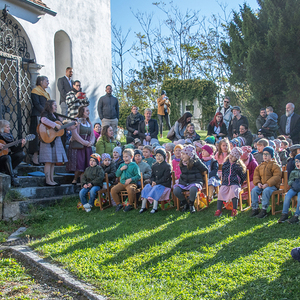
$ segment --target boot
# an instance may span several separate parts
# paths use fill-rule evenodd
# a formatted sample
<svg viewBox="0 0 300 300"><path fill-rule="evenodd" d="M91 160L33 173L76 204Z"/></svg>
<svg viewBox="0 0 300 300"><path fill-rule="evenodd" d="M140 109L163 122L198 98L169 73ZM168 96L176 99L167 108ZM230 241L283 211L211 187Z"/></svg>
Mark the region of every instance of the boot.
<svg viewBox="0 0 300 300"><path fill-rule="evenodd" d="M189 201L189 205L190 213L195 213L196 211L194 206L194 202L193 201Z"/></svg>
<svg viewBox="0 0 300 300"><path fill-rule="evenodd" d="M7 171L7 172L11 177L11 186L15 187L19 187L20 185L18 181L16 180L15 175L13 170L10 156L9 155L5 162L5 167Z"/></svg>
<svg viewBox="0 0 300 300"><path fill-rule="evenodd" d="M189 204L187 202L183 205L183 209L180 211L185 212L189 211Z"/></svg>

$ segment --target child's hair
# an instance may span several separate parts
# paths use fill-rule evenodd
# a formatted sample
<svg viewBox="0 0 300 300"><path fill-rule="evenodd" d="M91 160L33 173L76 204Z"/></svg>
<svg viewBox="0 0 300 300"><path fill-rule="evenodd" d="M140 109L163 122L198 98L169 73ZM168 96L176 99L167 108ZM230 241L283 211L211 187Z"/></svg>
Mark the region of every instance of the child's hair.
<svg viewBox="0 0 300 300"><path fill-rule="evenodd" d="M289 144L288 141L284 140L282 140L281 143L286 146L290 145Z"/></svg>
<svg viewBox="0 0 300 300"><path fill-rule="evenodd" d="M95 123L94 125L94 129L96 125L99 125L101 129L101 124L99 123Z"/></svg>
<svg viewBox="0 0 300 300"><path fill-rule="evenodd" d="M276 138L283 141L287 140L286 139L283 135L280 135Z"/></svg>
<svg viewBox="0 0 300 300"><path fill-rule="evenodd" d="M267 108L266 106L266 111L267 109L271 112L273 112L273 107L272 106L268 106Z"/></svg>
<svg viewBox="0 0 300 300"><path fill-rule="evenodd" d="M171 153L168 151L166 151L166 162L171 165L172 168L172 164Z"/></svg>
<svg viewBox="0 0 300 300"><path fill-rule="evenodd" d="M261 139L257 142L257 145L264 145L262 146L267 147L269 144L268 140L263 138Z"/></svg>
<svg viewBox="0 0 300 300"><path fill-rule="evenodd" d="M247 169L246 165L245 164L242 160L243 159L239 159L235 162L238 164L242 167L243 172L246 173ZM224 162L228 160L229 160L229 155L225 158Z"/></svg>
<svg viewBox="0 0 300 300"><path fill-rule="evenodd" d="M297 154L297 149L295 149L290 152L290 157L294 158Z"/></svg>
<svg viewBox="0 0 300 300"><path fill-rule="evenodd" d="M217 157L220 158L221 153L222 155L222 150L221 148L222 144L227 144L227 149L228 147L227 154L231 153L230 152L230 146L228 138L225 138L221 140L218 145L217 153Z"/></svg>
<svg viewBox="0 0 300 300"><path fill-rule="evenodd" d="M187 162L187 167L188 169L192 169L192 168L194 164L195 159L192 157L190 157L188 163ZM182 159L181 158L179 165L181 167L183 167Z"/></svg>
<svg viewBox="0 0 300 300"><path fill-rule="evenodd" d="M293 143L291 139L290 138L286 138L287 143L288 142L290 148L293 144Z"/></svg>
<svg viewBox="0 0 300 300"><path fill-rule="evenodd" d="M130 155L132 158L134 156L134 152L133 149L129 148L127 148L123 151L123 155L126 154Z"/></svg>
<svg viewBox="0 0 300 300"><path fill-rule="evenodd" d="M165 149L168 145L172 150L173 153L175 146L175 144L171 143L166 143L165 145Z"/></svg>
<svg viewBox="0 0 300 300"><path fill-rule="evenodd" d="M145 145L143 149L149 150L151 154L152 152L153 154L153 150L152 146L148 145Z"/></svg>
<svg viewBox="0 0 300 300"><path fill-rule="evenodd" d="M207 145L212 148L213 152L213 154L215 154L217 150L217 147L214 145Z"/></svg>
<svg viewBox="0 0 300 300"><path fill-rule="evenodd" d="M184 136L185 136L189 133L188 132L189 127L193 126L195 128L194 124L193 123L189 123L189 125L188 123L184 132Z"/></svg>

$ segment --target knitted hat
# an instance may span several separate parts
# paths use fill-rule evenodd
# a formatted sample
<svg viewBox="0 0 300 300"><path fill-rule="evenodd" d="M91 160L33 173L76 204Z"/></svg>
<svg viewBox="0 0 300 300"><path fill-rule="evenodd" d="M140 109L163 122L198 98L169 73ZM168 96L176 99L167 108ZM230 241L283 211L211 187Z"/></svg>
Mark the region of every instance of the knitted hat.
<svg viewBox="0 0 300 300"><path fill-rule="evenodd" d="M300 247L296 247L298 248L293 248L291 252L291 256L296 260L300 262Z"/></svg>
<svg viewBox="0 0 300 300"><path fill-rule="evenodd" d="M241 154L241 158L242 160L246 160L248 159L251 152L252 152L252 148L249 146L245 146L241 147L241 148L243 152L242 156Z"/></svg>
<svg viewBox="0 0 300 300"><path fill-rule="evenodd" d="M235 147L231 150L230 154L236 158L237 160L240 159L240 158L243 153L242 149L238 147Z"/></svg>
<svg viewBox="0 0 300 300"><path fill-rule="evenodd" d="M158 146L161 146L160 143L156 142L152 144L152 147L155 148Z"/></svg>
<svg viewBox="0 0 300 300"><path fill-rule="evenodd" d="M232 147L237 147L239 143L238 139L237 138L233 138L235 139L230 140L230 143L234 146Z"/></svg>
<svg viewBox="0 0 300 300"><path fill-rule="evenodd" d="M202 148L202 150L206 150L209 154L209 155L213 154L213 150L210 146L206 145L205 144Z"/></svg>
<svg viewBox="0 0 300 300"><path fill-rule="evenodd" d="M110 154L106 153L103 153L101 157L102 159L103 162L106 158L107 159L111 160L111 158Z"/></svg>
<svg viewBox="0 0 300 300"><path fill-rule="evenodd" d="M143 156L142 151L138 149L137 148L134 152L134 156L138 154L141 154L139 155Z"/></svg>
<svg viewBox="0 0 300 300"><path fill-rule="evenodd" d="M272 159L274 156L274 149L272 147L268 146L264 148L263 151L263 152L266 151L270 153Z"/></svg>
<svg viewBox="0 0 300 300"><path fill-rule="evenodd" d="M177 145L178 144L184 145L185 144L185 140L184 139L180 139L177 141Z"/></svg>
<svg viewBox="0 0 300 300"><path fill-rule="evenodd" d="M132 143L133 141L134 143L134 138L130 136L127 136L126 139L128 144Z"/></svg>
<svg viewBox="0 0 300 300"><path fill-rule="evenodd" d="M213 144L211 145L215 144L215 137L213 136L208 136L205 140L205 142L209 143L207 144Z"/></svg>
<svg viewBox="0 0 300 300"><path fill-rule="evenodd" d="M194 142L194 146L197 147L201 148L204 146L199 142Z"/></svg>
<svg viewBox="0 0 300 300"><path fill-rule="evenodd" d="M156 150L156 154L161 154L163 157L165 161L166 158L166 150L165 152L164 148L160 148Z"/></svg>
<svg viewBox="0 0 300 300"><path fill-rule="evenodd" d="M124 146L124 149L129 149L127 148L131 149L134 149L134 145L132 144L128 144Z"/></svg>
<svg viewBox="0 0 300 300"><path fill-rule="evenodd" d="M242 137L237 136L239 137L237 137L238 143L238 147L241 147L246 145L246 142L244 138Z"/></svg>
<svg viewBox="0 0 300 300"><path fill-rule="evenodd" d="M174 151L178 148L182 150L183 149L183 145L179 144L177 144L174 149Z"/></svg>
<svg viewBox="0 0 300 300"><path fill-rule="evenodd" d="M113 152L117 152L119 155L120 157L122 153L122 151L121 147L115 147L113 150Z"/></svg>
<svg viewBox="0 0 300 300"><path fill-rule="evenodd" d="M296 159L300 161L300 154L297 154L295 157L295 161Z"/></svg>
<svg viewBox="0 0 300 300"><path fill-rule="evenodd" d="M94 153L89 157L92 158L97 162L98 165L99 161L100 163L101 157L99 154L95 153Z"/></svg>
<svg viewBox="0 0 300 300"><path fill-rule="evenodd" d="M274 142L275 141L269 140L269 146L273 148L277 147L276 146Z"/></svg>
<svg viewBox="0 0 300 300"><path fill-rule="evenodd" d="M195 156L196 150L194 146L192 145L187 145L183 147L182 152L182 153L186 154L190 157L191 157Z"/></svg>
<svg viewBox="0 0 300 300"><path fill-rule="evenodd" d="M184 144L192 144L192 143L191 139L186 139Z"/></svg>

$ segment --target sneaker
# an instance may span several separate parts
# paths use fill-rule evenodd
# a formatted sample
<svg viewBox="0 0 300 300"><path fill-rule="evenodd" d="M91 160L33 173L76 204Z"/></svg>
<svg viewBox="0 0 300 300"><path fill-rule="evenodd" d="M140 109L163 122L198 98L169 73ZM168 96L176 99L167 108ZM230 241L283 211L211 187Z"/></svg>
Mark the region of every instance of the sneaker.
<svg viewBox="0 0 300 300"><path fill-rule="evenodd" d="M288 218L288 214L282 214L279 220L278 219L278 223L284 223Z"/></svg>
<svg viewBox="0 0 300 300"><path fill-rule="evenodd" d="M147 210L147 208L141 208L139 212L141 214Z"/></svg>
<svg viewBox="0 0 300 300"><path fill-rule="evenodd" d="M190 213L195 213L196 211L194 205L190 205L189 209L190 211Z"/></svg>
<svg viewBox="0 0 300 300"><path fill-rule="evenodd" d="M299 220L298 216L295 215L287 221L288 223L293 224L300 222L299 221Z"/></svg>
<svg viewBox="0 0 300 300"><path fill-rule="evenodd" d="M128 205L124 208L124 212L127 212L133 209L132 205Z"/></svg>
<svg viewBox="0 0 300 300"><path fill-rule="evenodd" d="M152 214L153 214L157 212L158 212L158 210L153 208L150 212Z"/></svg>
<svg viewBox="0 0 300 300"><path fill-rule="evenodd" d="M257 215L257 218L265 218L267 215L267 213L265 209L261 209L260 213Z"/></svg>
<svg viewBox="0 0 300 300"><path fill-rule="evenodd" d="M82 206L86 209L91 209L91 205L88 203L87 203Z"/></svg>
<svg viewBox="0 0 300 300"><path fill-rule="evenodd" d="M116 211L115 209L116 212L120 211L123 207L123 206L120 202L116 207Z"/></svg>
<svg viewBox="0 0 300 300"><path fill-rule="evenodd" d="M87 212L90 212L91 210L91 208L85 208L86 213Z"/></svg>
<svg viewBox="0 0 300 300"><path fill-rule="evenodd" d="M221 210L217 210L214 215L214 216L219 217L222 215L222 211Z"/></svg>
<svg viewBox="0 0 300 300"><path fill-rule="evenodd" d="M237 215L237 210L236 209L232 209L231 216L232 217L236 217Z"/></svg>
<svg viewBox="0 0 300 300"><path fill-rule="evenodd" d="M258 215L259 213L259 209L254 209L253 208L252 213L250 217L254 217Z"/></svg>

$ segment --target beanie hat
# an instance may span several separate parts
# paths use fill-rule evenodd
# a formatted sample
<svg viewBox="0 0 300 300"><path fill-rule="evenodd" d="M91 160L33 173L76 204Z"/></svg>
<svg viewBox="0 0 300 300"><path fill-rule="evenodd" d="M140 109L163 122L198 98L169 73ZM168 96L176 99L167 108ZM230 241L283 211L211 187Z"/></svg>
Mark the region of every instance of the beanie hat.
<svg viewBox="0 0 300 300"><path fill-rule="evenodd" d="M243 152L242 156L241 154L241 158L242 160L246 160L248 159L251 152L252 152L252 148L249 146L245 146L241 147L241 148Z"/></svg>
<svg viewBox="0 0 300 300"><path fill-rule="evenodd" d="M141 154L139 155L143 156L142 151L138 149L137 148L134 152L134 156L137 154Z"/></svg>
<svg viewBox="0 0 300 300"><path fill-rule="evenodd" d="M156 142L155 141L152 145L153 148L156 148L157 146L161 146L160 143Z"/></svg>
<svg viewBox="0 0 300 300"><path fill-rule="evenodd" d="M208 136L205 140L205 142L209 143L207 144L213 144L211 145L215 144L215 137L213 136Z"/></svg>
<svg viewBox="0 0 300 300"><path fill-rule="evenodd" d="M185 144L185 140L184 139L180 139L177 141L177 145L178 144L184 145Z"/></svg>
<svg viewBox="0 0 300 300"><path fill-rule="evenodd" d="M94 153L89 157L92 158L97 162L98 165L101 159L101 156L99 154L95 153Z"/></svg>
<svg viewBox="0 0 300 300"><path fill-rule="evenodd" d="M192 145L187 145L183 147L182 152L182 153L187 154L189 157L193 158L191 157L195 156L196 150L194 146Z"/></svg>
<svg viewBox="0 0 300 300"><path fill-rule="evenodd" d="M124 146L124 149L129 149L127 148L131 149L134 149L134 145L132 144L128 144Z"/></svg>
<svg viewBox="0 0 300 300"><path fill-rule="evenodd" d="M110 154L106 153L103 153L101 157L102 159L103 162L106 158L107 159L111 160L111 158Z"/></svg>
<svg viewBox="0 0 300 300"><path fill-rule="evenodd" d="M192 144L192 141L190 139L186 139L184 144Z"/></svg>
<svg viewBox="0 0 300 300"><path fill-rule="evenodd" d="M119 155L120 157L122 153L122 151L121 147L115 147L113 150L113 152L117 152Z"/></svg>
<svg viewBox="0 0 300 300"><path fill-rule="evenodd" d="M134 138L130 136L127 136L126 139L128 144L132 143L133 141L134 143Z"/></svg>
<svg viewBox="0 0 300 300"><path fill-rule="evenodd" d="M213 154L213 150L210 146L206 145L205 144L202 148L202 150L204 150L208 152L210 156L211 155Z"/></svg>
<svg viewBox="0 0 300 300"><path fill-rule="evenodd" d="M239 143L240 142L236 139L238 138L233 138L235 139L230 140L230 143L234 146L232 147L237 147Z"/></svg>
<svg viewBox="0 0 300 300"><path fill-rule="evenodd" d="M297 154L295 157L295 161L296 159L300 161L300 154Z"/></svg>
<svg viewBox="0 0 300 300"><path fill-rule="evenodd" d="M201 148L204 146L199 142L194 142L194 146L197 147Z"/></svg>
<svg viewBox="0 0 300 300"><path fill-rule="evenodd" d="M230 153L230 155L231 155L237 159L238 161L243 153L242 149L238 147L236 147L232 149Z"/></svg>
<svg viewBox="0 0 300 300"><path fill-rule="evenodd" d="M160 148L156 150L156 154L161 154L163 157L165 161L166 158L166 150L165 152L164 148L160 147L162 148Z"/></svg>
<svg viewBox="0 0 300 300"><path fill-rule="evenodd" d="M272 147L268 146L264 148L263 151L266 151L270 153L272 159L274 156L274 149Z"/></svg>
<svg viewBox="0 0 300 300"><path fill-rule="evenodd" d="M183 149L183 145L179 144L177 144L174 149L174 151L178 148L182 150Z"/></svg>
<svg viewBox="0 0 300 300"><path fill-rule="evenodd" d="M273 147L272 148L276 147L274 141L270 140L269 141L269 146Z"/></svg>
<svg viewBox="0 0 300 300"><path fill-rule="evenodd" d="M244 138L242 137L237 137L238 143L238 147L241 147L246 145L246 142Z"/></svg>

